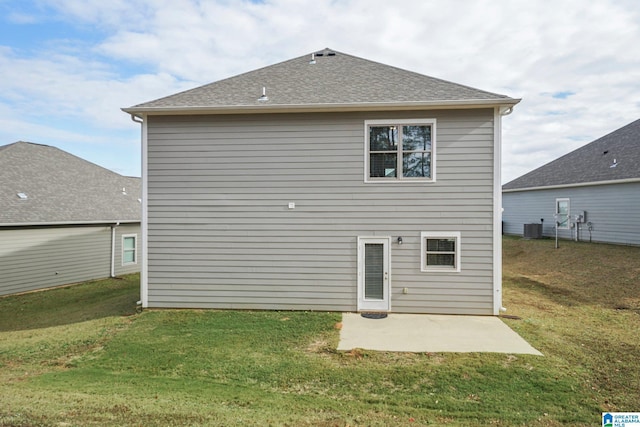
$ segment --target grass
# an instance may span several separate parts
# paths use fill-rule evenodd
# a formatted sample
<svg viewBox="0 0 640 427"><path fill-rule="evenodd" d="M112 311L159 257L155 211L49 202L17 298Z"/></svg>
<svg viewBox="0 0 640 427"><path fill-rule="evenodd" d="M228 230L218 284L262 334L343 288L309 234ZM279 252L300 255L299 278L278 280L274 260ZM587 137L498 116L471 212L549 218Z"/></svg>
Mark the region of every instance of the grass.
<svg viewBox="0 0 640 427"><path fill-rule="evenodd" d="M202 425L347 426L405 425L522 426L599 425L601 411L637 411L640 406L640 280L640 248L566 242L556 251L551 240L530 241L508 238L504 240L504 305L522 320L504 319L546 357L503 354L462 354L440 353L400 354L358 350L346 353L337 351L339 313L170 310L134 313L138 294L137 276L0 299L0 426L191 426Z"/></svg>

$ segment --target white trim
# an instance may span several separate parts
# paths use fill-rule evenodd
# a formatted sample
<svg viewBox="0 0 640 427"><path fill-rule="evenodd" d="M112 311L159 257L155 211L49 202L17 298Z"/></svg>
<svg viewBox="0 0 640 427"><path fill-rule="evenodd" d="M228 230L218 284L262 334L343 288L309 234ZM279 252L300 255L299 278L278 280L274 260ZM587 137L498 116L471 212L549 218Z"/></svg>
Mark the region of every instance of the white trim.
<svg viewBox="0 0 640 427"><path fill-rule="evenodd" d="M502 158L501 154L502 140L502 116L500 108L495 108L494 113L494 147L493 170L494 174L493 185L493 252L493 315L499 315L502 307L502 202L501 179L501 165Z"/></svg>
<svg viewBox="0 0 640 427"><path fill-rule="evenodd" d="M138 236L135 232L131 234L123 234L121 237L121 266L128 266L138 264ZM134 261L130 262L125 262L125 240L128 238L134 238Z"/></svg>
<svg viewBox="0 0 640 427"><path fill-rule="evenodd" d="M437 127L435 118L419 118L415 119L386 119L364 120L364 183L384 184L413 183L423 184L436 182L436 139ZM398 176L394 178L371 178L369 175L370 167L369 144L369 126L384 125L390 126L399 125L424 125L422 124L431 125L431 162L430 167L431 177L425 178L402 177ZM398 163L402 163L401 151L398 151ZM398 167L398 175L402 172Z"/></svg>
<svg viewBox="0 0 640 427"><path fill-rule="evenodd" d="M569 230L571 227L571 205L570 198L562 197L560 198L556 198L555 201L555 214L554 216L556 221L556 225L559 231L560 230ZM559 213L558 208L558 203L566 200L567 204L567 213L566 226L558 226L559 220L558 222L559 216L558 218Z"/></svg>
<svg viewBox="0 0 640 427"><path fill-rule="evenodd" d="M422 272L439 273L461 273L461 232L444 232L440 231L436 232L425 232L421 232L421 237L420 268ZM426 240L430 238L453 238L456 240L455 249L455 264L454 268L446 267L428 266L426 260Z"/></svg>
<svg viewBox="0 0 640 427"><path fill-rule="evenodd" d="M502 98L490 100L478 99L441 101L372 102L350 103L286 104L240 105L204 106L193 106L179 107L175 106L145 107L138 107L122 108L121 110L130 114L161 115L199 114L274 113L307 112L337 112L360 111L403 111L425 109L458 109L502 107L511 107L519 103L522 99L510 98Z"/></svg>
<svg viewBox="0 0 640 427"><path fill-rule="evenodd" d="M141 129L141 159L142 181L142 207L141 230L141 247L142 253L140 258L141 260L140 293L142 308L148 308L148 153L148 121L146 116L143 115Z"/></svg>
<svg viewBox="0 0 640 427"><path fill-rule="evenodd" d="M82 222L74 221L44 222L22 223L0 223L0 227L22 227L55 226L74 226L97 225L111 225L116 223L125 224L132 224L139 223L141 220L117 220L112 220L80 221Z"/></svg>
<svg viewBox="0 0 640 427"><path fill-rule="evenodd" d="M391 286L392 281L391 264L391 237L369 236L357 237L357 311L391 311ZM386 268L385 276L387 277L383 286L383 299L373 301L364 299L364 271L365 263L364 254L365 256L364 247L365 243L376 243L384 245L384 261Z"/></svg>
<svg viewBox="0 0 640 427"><path fill-rule="evenodd" d="M640 182L640 178L629 178L625 179L613 180L601 181L597 181L581 183L566 184L543 186L531 187L512 189L507 189L501 191L505 193L531 191L544 190L559 189L579 187L595 186L604 185L610 185L632 183Z"/></svg>

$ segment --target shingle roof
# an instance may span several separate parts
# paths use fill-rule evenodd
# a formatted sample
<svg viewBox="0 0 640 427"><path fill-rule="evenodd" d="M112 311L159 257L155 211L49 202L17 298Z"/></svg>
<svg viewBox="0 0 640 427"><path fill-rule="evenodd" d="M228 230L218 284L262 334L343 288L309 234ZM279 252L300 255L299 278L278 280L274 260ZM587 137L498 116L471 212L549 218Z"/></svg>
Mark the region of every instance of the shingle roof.
<svg viewBox="0 0 640 427"><path fill-rule="evenodd" d="M567 154L516 179L504 185L502 190L511 190L542 187L567 185L631 179L640 179L640 119Z"/></svg>
<svg viewBox="0 0 640 427"><path fill-rule="evenodd" d="M400 105L418 106L439 105L515 105L519 100L393 67L332 50L328 48L313 54L309 54L153 101L122 109L127 112L157 112L181 110L242 110L271 111L281 109L299 109L324 107L335 110L348 108L371 109ZM267 100L259 100L265 87Z"/></svg>
<svg viewBox="0 0 640 427"><path fill-rule="evenodd" d="M61 223L89 223L103 221L139 221L141 217L141 179L123 176L82 159L54 147L21 141L0 147L0 225L50 224ZM26 198L20 198L19 193L25 194Z"/></svg>

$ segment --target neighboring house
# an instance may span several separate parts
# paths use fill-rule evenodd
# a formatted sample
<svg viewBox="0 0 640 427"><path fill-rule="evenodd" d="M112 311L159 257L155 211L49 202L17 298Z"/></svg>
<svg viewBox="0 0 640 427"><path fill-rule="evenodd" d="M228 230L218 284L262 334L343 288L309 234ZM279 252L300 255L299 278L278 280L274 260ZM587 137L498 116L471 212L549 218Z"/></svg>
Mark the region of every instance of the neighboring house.
<svg viewBox="0 0 640 427"><path fill-rule="evenodd" d="M141 178L124 177L54 147L26 142L17 142L0 147L0 295L17 293L140 271L140 252Z"/></svg>
<svg viewBox="0 0 640 427"><path fill-rule="evenodd" d="M503 211L504 232L508 234L524 234L524 224L542 223L542 236L556 236L556 219L558 223L558 234L560 238L623 244L640 245L640 119L625 126L518 178L503 186Z"/></svg>
<svg viewBox="0 0 640 427"><path fill-rule="evenodd" d="M360 311L386 311L424 313L497 314L501 306L500 155L502 118L519 100L418 74L327 49L124 110L142 123L143 165L143 236L146 260L142 273L142 307Z"/></svg>

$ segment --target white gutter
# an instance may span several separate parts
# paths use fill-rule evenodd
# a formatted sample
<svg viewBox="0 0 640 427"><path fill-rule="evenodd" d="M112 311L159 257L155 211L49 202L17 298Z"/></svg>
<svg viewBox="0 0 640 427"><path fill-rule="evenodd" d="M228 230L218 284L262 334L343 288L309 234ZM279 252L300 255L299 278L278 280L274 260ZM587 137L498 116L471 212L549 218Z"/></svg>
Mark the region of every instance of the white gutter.
<svg viewBox="0 0 640 427"><path fill-rule="evenodd" d="M640 182L640 178L629 178L625 179L600 181L587 182L581 183L564 184L544 186L530 187L521 188L513 189L503 189L502 192L506 193L528 191L543 190L547 190L564 188L585 187L590 186L607 185L620 184Z"/></svg>
<svg viewBox="0 0 640 427"><path fill-rule="evenodd" d="M200 106L181 106L137 107L124 108L121 110L132 115L132 119L137 122L133 117L141 113L162 115L201 114L233 114L311 112L337 112L360 111L403 111L419 109L492 108L499 106L507 107L506 111L518 103L521 99L507 98L502 99L482 100L450 100L403 102L377 102L345 103L289 104L236 105Z"/></svg>
<svg viewBox="0 0 640 427"><path fill-rule="evenodd" d="M76 221L69 221L47 222L36 222L14 223L0 223L0 227L20 227L35 226L33 227L42 226L60 226L75 225L79 226L90 225L109 225L117 222L121 224L129 223L139 223L141 220L97 220L93 221L84 221L80 222Z"/></svg>

